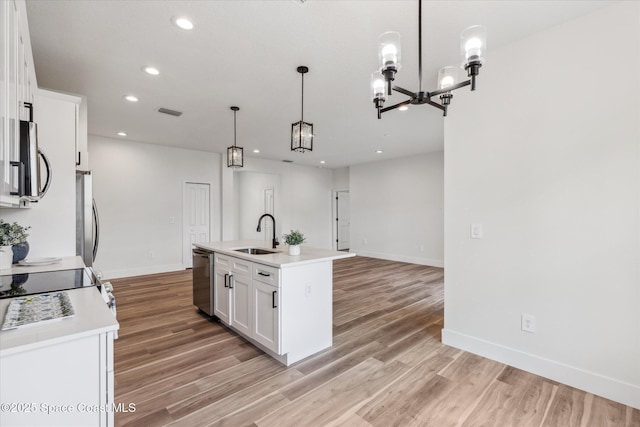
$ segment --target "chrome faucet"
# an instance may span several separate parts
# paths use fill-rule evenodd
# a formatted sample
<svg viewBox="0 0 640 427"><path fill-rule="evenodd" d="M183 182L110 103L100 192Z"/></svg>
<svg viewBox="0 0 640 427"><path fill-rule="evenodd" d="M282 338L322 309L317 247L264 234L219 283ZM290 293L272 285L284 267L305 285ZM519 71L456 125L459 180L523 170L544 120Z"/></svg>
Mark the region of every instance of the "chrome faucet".
<svg viewBox="0 0 640 427"><path fill-rule="evenodd" d="M265 213L260 217L258 221L257 232L261 232L261 221L264 217L268 217L272 219L273 225L272 247L274 250L279 243L276 238L276 223L275 219L272 214Z"/></svg>

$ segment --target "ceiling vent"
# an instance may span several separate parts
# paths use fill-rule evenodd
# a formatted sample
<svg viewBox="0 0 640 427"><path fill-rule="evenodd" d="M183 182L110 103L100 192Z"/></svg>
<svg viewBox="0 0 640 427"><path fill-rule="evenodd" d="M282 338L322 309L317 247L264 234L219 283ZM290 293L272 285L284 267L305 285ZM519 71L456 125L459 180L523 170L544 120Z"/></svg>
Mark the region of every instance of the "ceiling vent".
<svg viewBox="0 0 640 427"><path fill-rule="evenodd" d="M283 160L282 161L282 162L287 163L293 163L293 161L291 160L285 159Z"/></svg>
<svg viewBox="0 0 640 427"><path fill-rule="evenodd" d="M157 111L160 113L162 113L177 117L181 116L183 113L179 111L169 109L161 107Z"/></svg>

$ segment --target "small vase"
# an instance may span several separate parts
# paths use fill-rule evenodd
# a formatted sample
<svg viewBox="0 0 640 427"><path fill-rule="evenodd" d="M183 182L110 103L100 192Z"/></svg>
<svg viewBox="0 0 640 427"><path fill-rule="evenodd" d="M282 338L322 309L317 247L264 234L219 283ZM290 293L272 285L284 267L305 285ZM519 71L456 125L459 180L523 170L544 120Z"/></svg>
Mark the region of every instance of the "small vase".
<svg viewBox="0 0 640 427"><path fill-rule="evenodd" d="M288 250L288 254L291 256L295 256L300 255L300 245L289 245Z"/></svg>
<svg viewBox="0 0 640 427"><path fill-rule="evenodd" d="M12 246L8 245L6 246L0 246L0 270L4 269L8 269L11 268L12 264L13 256Z"/></svg>
<svg viewBox="0 0 640 427"><path fill-rule="evenodd" d="M13 245L13 262L14 264L24 259L25 259L28 254L29 250L29 245L27 241Z"/></svg>

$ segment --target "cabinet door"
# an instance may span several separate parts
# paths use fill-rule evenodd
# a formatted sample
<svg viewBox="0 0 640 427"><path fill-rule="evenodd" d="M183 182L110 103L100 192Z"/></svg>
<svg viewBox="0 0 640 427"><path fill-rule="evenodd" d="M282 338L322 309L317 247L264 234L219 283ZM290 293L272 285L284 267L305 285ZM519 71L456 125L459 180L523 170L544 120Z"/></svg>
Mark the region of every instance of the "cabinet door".
<svg viewBox="0 0 640 427"><path fill-rule="evenodd" d="M220 319L223 323L228 324L230 323L230 294L228 285L229 283L229 271L213 267L215 268L214 275L214 315Z"/></svg>
<svg viewBox="0 0 640 427"><path fill-rule="evenodd" d="M280 354L280 299L280 288L259 281L253 280L253 305L254 309L253 318L253 339L278 354Z"/></svg>
<svg viewBox="0 0 640 427"><path fill-rule="evenodd" d="M252 281L251 277L237 274L233 274L231 278L231 308L230 312L231 316L231 320L230 325L240 332L250 337L251 335L252 301L251 297Z"/></svg>

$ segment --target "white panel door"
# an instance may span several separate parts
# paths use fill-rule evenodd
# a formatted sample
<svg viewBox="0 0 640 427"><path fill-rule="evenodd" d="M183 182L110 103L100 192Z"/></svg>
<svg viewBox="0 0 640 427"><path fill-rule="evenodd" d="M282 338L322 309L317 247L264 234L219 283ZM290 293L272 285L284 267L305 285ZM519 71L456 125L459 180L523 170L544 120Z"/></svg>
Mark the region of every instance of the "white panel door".
<svg viewBox="0 0 640 427"><path fill-rule="evenodd" d="M264 212L269 214L274 215L274 188L268 188L264 190ZM264 222L263 231L264 240L270 242L272 238L273 234L273 221L267 219L263 219Z"/></svg>
<svg viewBox="0 0 640 427"><path fill-rule="evenodd" d="M345 191L337 191L337 250L348 250L350 247L350 201L349 192Z"/></svg>
<svg viewBox="0 0 640 427"><path fill-rule="evenodd" d="M210 242L210 188L209 184L187 182L184 189L183 230L183 263L186 268L192 268L192 255L193 243Z"/></svg>

